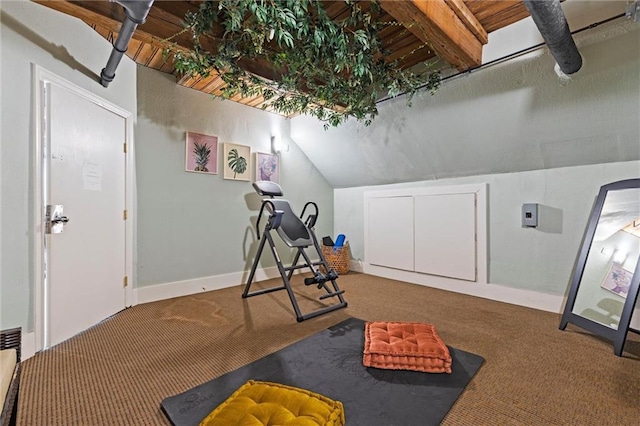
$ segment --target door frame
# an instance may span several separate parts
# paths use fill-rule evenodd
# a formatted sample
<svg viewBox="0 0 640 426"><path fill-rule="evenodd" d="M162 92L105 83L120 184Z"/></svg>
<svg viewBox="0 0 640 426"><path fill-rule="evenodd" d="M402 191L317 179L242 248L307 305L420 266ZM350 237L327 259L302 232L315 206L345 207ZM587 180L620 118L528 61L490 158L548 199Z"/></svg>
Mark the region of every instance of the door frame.
<svg viewBox="0 0 640 426"><path fill-rule="evenodd" d="M135 172L133 126L134 118L132 113L121 108L91 92L75 84L32 62L32 100L33 133L34 137L33 156L34 171L33 180L34 189L33 196L33 252L34 294L33 305L35 344L35 352L43 350L47 341L47 293L45 273L46 238L44 222L44 215L46 204L45 168L48 167L45 148L48 143L45 124L46 107L42 89L47 84L55 84L125 119L125 141L127 148L125 159L125 208L127 212L127 219L125 223L125 272L129 282L124 291L124 308L133 306L133 256L135 220L135 187L134 182Z"/></svg>

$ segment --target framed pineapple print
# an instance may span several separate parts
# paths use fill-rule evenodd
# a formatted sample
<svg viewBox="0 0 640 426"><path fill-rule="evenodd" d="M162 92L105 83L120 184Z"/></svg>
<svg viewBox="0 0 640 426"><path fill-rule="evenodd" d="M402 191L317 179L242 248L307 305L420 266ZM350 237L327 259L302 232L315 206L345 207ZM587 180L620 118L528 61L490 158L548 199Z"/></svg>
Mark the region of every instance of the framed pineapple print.
<svg viewBox="0 0 640 426"><path fill-rule="evenodd" d="M218 143L218 138L215 136L206 135L193 132L186 132L186 160L185 171L190 172L216 174L218 173L217 167Z"/></svg>
<svg viewBox="0 0 640 426"><path fill-rule="evenodd" d="M250 166L250 147L246 146L229 143L224 143L223 156L223 179L245 181L249 181L251 173Z"/></svg>
<svg viewBox="0 0 640 426"><path fill-rule="evenodd" d="M255 155L256 178L255 176L255 181L271 181L279 184L279 155L257 152Z"/></svg>

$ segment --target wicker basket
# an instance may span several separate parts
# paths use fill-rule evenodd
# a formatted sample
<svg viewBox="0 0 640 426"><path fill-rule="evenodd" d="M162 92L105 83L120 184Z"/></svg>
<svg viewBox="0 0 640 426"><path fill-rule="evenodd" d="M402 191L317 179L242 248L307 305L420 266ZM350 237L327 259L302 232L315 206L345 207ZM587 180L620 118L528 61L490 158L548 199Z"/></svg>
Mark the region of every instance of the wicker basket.
<svg viewBox="0 0 640 426"><path fill-rule="evenodd" d="M335 248L331 246L322 246L322 252L330 268L334 270L338 275L343 275L348 273L350 268L350 263L349 246L347 242L345 245L341 247Z"/></svg>

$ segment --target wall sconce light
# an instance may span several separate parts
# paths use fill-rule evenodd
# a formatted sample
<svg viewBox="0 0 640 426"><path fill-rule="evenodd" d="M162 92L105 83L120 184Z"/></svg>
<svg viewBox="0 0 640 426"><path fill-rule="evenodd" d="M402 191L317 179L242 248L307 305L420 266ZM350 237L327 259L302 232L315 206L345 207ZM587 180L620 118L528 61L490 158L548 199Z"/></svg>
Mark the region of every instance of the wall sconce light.
<svg viewBox="0 0 640 426"><path fill-rule="evenodd" d="M273 135L275 136L271 136L271 149L272 153L277 154L279 154L282 150L282 144L280 135Z"/></svg>
<svg viewBox="0 0 640 426"><path fill-rule="evenodd" d="M602 254L607 257L611 257L613 254L615 250L610 247L611 246L601 247L601 254Z"/></svg>
<svg viewBox="0 0 640 426"><path fill-rule="evenodd" d="M625 261L627 257L628 253L624 250L617 249L614 253L613 260L614 263L617 263L621 265L624 264Z"/></svg>

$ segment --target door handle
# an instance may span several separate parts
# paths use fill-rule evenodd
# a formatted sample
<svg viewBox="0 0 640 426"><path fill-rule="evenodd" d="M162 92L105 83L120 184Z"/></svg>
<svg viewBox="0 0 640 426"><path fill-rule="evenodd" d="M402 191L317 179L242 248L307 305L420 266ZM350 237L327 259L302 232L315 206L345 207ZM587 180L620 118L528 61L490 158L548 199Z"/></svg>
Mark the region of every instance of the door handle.
<svg viewBox="0 0 640 426"><path fill-rule="evenodd" d="M65 224L69 222L70 221L68 217L64 216L58 216L56 217L55 217L50 221L54 224L58 224L60 223Z"/></svg>
<svg viewBox="0 0 640 426"><path fill-rule="evenodd" d="M68 217L63 215L63 205L47 205L45 215L45 233L48 234L62 233L65 224L67 224L70 220Z"/></svg>

